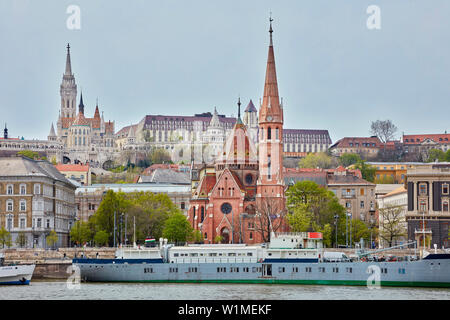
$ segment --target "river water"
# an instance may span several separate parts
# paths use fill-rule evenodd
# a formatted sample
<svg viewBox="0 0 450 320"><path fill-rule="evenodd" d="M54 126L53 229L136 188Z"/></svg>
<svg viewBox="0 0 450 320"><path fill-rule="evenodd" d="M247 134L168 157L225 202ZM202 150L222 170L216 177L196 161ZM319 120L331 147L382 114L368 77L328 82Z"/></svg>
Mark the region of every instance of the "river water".
<svg viewBox="0 0 450 320"><path fill-rule="evenodd" d="M129 283L82 283L78 285L68 284L64 281L43 281L33 280L30 285L18 286L0 286L0 300L117 300L200 300L272 300L450 300L450 289L432 288L393 288L389 287L373 288L353 286L285 285L253 284L211 284Z"/></svg>

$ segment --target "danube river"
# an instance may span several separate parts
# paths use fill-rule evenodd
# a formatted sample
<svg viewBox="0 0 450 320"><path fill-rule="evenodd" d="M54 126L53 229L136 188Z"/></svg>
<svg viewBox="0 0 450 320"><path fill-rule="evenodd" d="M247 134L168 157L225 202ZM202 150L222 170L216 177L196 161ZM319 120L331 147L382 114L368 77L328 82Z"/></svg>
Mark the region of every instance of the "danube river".
<svg viewBox="0 0 450 320"><path fill-rule="evenodd" d="M249 299L256 300L425 300L450 300L450 289L416 288L398 288L384 287L370 289L366 287L350 286L285 285L245 284L172 284L134 283L82 283L78 286L69 285L63 281L39 281L33 280L30 285L20 286L0 286L0 300L39 300L43 299L54 300L114 300L118 299L125 300L245 300Z"/></svg>

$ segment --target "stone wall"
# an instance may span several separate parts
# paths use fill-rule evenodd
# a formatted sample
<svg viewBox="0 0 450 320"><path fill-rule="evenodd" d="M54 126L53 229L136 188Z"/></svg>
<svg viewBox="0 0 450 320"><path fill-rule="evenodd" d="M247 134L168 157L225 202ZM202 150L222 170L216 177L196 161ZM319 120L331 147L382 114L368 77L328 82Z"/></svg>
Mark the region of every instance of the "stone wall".
<svg viewBox="0 0 450 320"><path fill-rule="evenodd" d="M38 264L67 263L71 263L71 261L75 256L80 257L82 253L89 258L95 258L98 252L98 258L114 258L115 254L116 248L102 247L104 248L60 248L56 250L36 249L7 249L3 250L5 257L5 262L8 263L27 264L34 263Z"/></svg>

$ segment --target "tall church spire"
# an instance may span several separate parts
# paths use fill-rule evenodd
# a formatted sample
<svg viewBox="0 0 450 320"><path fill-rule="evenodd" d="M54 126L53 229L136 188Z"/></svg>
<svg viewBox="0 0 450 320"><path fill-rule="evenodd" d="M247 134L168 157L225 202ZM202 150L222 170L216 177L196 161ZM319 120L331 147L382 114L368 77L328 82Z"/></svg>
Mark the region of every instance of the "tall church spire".
<svg viewBox="0 0 450 320"><path fill-rule="evenodd" d="M65 70L60 88L61 104L61 112L63 118L75 118L76 114L76 105L77 87L75 82L75 78L72 72L71 64L70 51L70 46L68 43L67 48L67 53Z"/></svg>
<svg viewBox="0 0 450 320"><path fill-rule="evenodd" d="M270 36L270 42L267 61L265 82L264 87L264 91L262 104L260 108L259 118L259 122L283 122L283 116L279 101L278 87L277 80L275 62L273 43L272 34L273 33L272 24L273 19L270 16L270 26L269 30Z"/></svg>
<svg viewBox="0 0 450 320"><path fill-rule="evenodd" d="M72 75L71 63L70 54L70 45L68 42L67 47L67 53L66 62L65 75Z"/></svg>
<svg viewBox="0 0 450 320"><path fill-rule="evenodd" d="M84 114L84 106L83 101L82 90L80 96L79 112Z"/></svg>

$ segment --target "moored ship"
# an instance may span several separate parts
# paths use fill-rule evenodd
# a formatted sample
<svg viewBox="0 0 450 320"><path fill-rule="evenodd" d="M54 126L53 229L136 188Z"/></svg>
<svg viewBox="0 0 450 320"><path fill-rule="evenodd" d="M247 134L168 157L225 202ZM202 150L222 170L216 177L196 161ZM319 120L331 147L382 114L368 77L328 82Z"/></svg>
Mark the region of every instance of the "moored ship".
<svg viewBox="0 0 450 320"><path fill-rule="evenodd" d="M294 233L272 234L270 243L252 246L243 244L223 244L174 246L161 239L159 247L149 248L121 248L117 250L115 259L94 259L82 258L73 260L74 267L79 268L81 280L86 281L113 282L183 282L238 283L353 285L403 286L418 287L450 287L450 254L430 254L421 259L401 258L394 261L376 261L376 259L368 259L368 253L361 253L356 262L343 255L330 254L322 246L322 234L313 232L304 233Z"/></svg>
<svg viewBox="0 0 450 320"><path fill-rule="evenodd" d="M35 265L4 265L4 257L3 253L0 253L0 285L9 285L11 284L16 285L29 284L31 280L35 267Z"/></svg>

